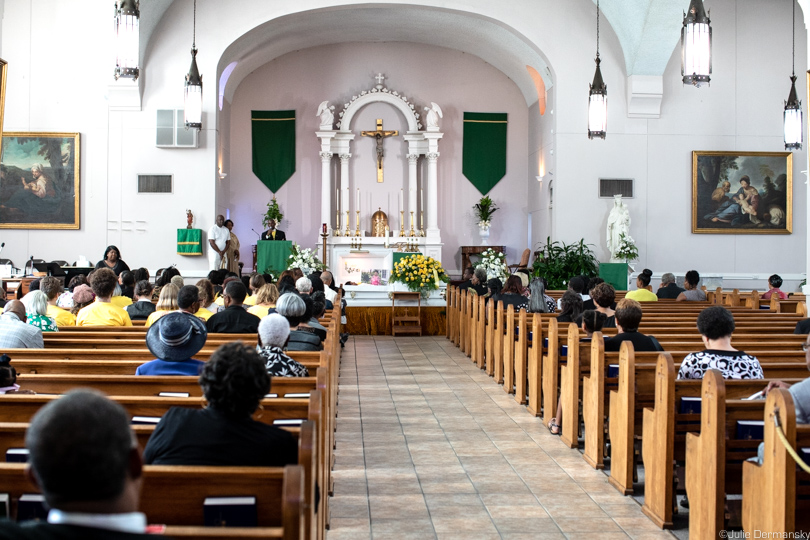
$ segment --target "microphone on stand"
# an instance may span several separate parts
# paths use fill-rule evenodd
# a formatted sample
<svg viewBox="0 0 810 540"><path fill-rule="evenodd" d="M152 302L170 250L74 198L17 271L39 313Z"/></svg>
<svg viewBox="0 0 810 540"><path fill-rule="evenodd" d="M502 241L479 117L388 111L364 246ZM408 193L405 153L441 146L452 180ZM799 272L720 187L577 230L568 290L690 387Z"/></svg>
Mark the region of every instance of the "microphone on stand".
<svg viewBox="0 0 810 540"><path fill-rule="evenodd" d="M0 244L0 252L2 252L3 247L4 249L5 243L5 242L1 243Z"/></svg>
<svg viewBox="0 0 810 540"><path fill-rule="evenodd" d="M251 230L252 231L258 236L261 236L260 233L256 232L252 227Z"/></svg>
<svg viewBox="0 0 810 540"><path fill-rule="evenodd" d="M34 258L32 255L29 260L26 264L26 269L28 265L29 262L31 266L31 275L33 275L34 268L34 264L33 262Z"/></svg>

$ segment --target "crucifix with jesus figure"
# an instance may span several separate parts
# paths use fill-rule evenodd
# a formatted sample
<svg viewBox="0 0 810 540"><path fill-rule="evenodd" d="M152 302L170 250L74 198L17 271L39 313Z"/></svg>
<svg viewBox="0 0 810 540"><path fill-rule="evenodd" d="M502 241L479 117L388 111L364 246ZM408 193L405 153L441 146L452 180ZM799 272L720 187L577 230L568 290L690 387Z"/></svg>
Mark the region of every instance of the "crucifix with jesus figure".
<svg viewBox="0 0 810 540"><path fill-rule="evenodd" d="M376 119L376 131L362 131L361 136L374 137L376 140L377 170L377 183L383 183L383 158L384 154L383 145L384 138L398 135L398 130L388 131L383 130L383 119Z"/></svg>

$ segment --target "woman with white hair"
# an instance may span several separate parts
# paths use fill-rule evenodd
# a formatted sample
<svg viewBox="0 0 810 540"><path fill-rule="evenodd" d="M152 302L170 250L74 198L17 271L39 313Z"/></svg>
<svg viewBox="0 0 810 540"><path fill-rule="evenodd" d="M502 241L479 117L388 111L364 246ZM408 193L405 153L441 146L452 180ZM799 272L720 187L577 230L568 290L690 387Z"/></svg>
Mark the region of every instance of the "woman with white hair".
<svg viewBox="0 0 810 540"><path fill-rule="evenodd" d="M58 328L54 319L47 316L47 296L42 290L36 290L28 293L21 299L26 309L27 324L40 328L43 332L57 332Z"/></svg>
<svg viewBox="0 0 810 540"><path fill-rule="evenodd" d="M308 330L312 330L304 324L311 318L311 312L307 314L307 305L297 293L289 292L280 297L276 304L276 312L287 320L290 328L290 333L287 344L287 350L298 351L321 351L321 342L319 336Z"/></svg>
<svg viewBox="0 0 810 540"><path fill-rule="evenodd" d="M277 314L270 314L262 319L258 328L259 344L256 350L266 363L266 370L271 376L294 377L305 377L309 375L307 368L284 353L283 349L287 344L290 334L290 326L286 318Z"/></svg>

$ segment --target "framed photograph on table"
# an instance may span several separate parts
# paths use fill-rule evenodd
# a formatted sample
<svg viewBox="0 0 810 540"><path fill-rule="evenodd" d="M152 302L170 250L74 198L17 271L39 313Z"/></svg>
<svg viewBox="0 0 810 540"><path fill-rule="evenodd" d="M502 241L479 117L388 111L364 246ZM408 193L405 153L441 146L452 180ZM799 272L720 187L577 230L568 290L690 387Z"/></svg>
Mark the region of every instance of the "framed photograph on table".
<svg viewBox="0 0 810 540"><path fill-rule="evenodd" d="M0 159L0 228L55 229L80 229L80 133L36 133L6 132L2 138L2 155Z"/></svg>
<svg viewBox="0 0 810 540"><path fill-rule="evenodd" d="M692 232L703 234L791 234L792 228L792 152L734 152L692 151Z"/></svg>

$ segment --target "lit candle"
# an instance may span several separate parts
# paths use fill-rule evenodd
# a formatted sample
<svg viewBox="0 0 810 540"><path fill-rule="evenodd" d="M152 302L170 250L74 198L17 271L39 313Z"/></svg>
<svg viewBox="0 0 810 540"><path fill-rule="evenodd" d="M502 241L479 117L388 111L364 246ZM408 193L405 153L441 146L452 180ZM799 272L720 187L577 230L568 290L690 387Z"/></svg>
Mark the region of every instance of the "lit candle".
<svg viewBox="0 0 810 540"><path fill-rule="evenodd" d="M336 196L335 200L336 210L337 211L339 212L340 206L340 197L339 188L336 188Z"/></svg>
<svg viewBox="0 0 810 540"><path fill-rule="evenodd" d="M403 211L403 189L400 190L399 199L399 210L400 212Z"/></svg>
<svg viewBox="0 0 810 540"><path fill-rule="evenodd" d="M422 189L420 189L420 208L423 213L425 208L424 203L424 190Z"/></svg>
<svg viewBox="0 0 810 540"><path fill-rule="evenodd" d="M322 228L323 234L326 235L327 233L327 224L325 223L323 223Z"/></svg>

